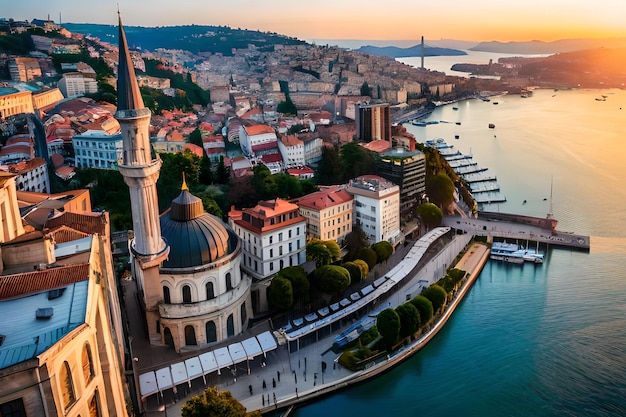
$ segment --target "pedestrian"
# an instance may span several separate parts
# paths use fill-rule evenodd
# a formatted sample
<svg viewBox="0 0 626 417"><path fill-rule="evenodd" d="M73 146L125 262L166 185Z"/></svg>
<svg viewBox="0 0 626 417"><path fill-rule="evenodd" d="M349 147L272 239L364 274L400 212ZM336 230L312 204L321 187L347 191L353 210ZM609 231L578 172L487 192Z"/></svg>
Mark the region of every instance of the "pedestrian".
<svg viewBox="0 0 626 417"><path fill-rule="evenodd" d="M264 379L262 383L262 388L265 389L266 389L266 383Z"/></svg>
<svg viewBox="0 0 626 417"><path fill-rule="evenodd" d="M277 377L279 383L280 381L280 373L281 372L277 371Z"/></svg>
<svg viewBox="0 0 626 417"><path fill-rule="evenodd" d="M273 388L276 388L276 381L273 377L272 382Z"/></svg>
<svg viewBox="0 0 626 417"><path fill-rule="evenodd" d="M266 396L262 395L262 405L265 406L265 397Z"/></svg>
<svg viewBox="0 0 626 417"><path fill-rule="evenodd" d="M252 385L249 385L249 389L250 395L253 395L253 390Z"/></svg>

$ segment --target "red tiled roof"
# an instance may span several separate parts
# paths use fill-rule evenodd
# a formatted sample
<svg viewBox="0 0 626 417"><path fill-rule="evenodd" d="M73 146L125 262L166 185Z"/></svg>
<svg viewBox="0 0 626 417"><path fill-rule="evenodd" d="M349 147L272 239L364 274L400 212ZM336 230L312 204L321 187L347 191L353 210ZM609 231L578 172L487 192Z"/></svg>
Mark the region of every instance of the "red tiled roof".
<svg viewBox="0 0 626 417"><path fill-rule="evenodd" d="M257 135L271 133L275 133L274 129L267 125L261 124L255 124L257 125L248 126L244 126L244 128L246 132L249 136Z"/></svg>
<svg viewBox="0 0 626 417"><path fill-rule="evenodd" d="M283 145L288 146L294 146L303 145L303 142L295 136L293 135L288 135L290 136L285 136L281 137L281 141Z"/></svg>
<svg viewBox="0 0 626 417"><path fill-rule="evenodd" d="M354 199L353 195L344 190L337 187L333 187L328 189L312 193L302 197L296 201L299 206L311 208L319 210L345 203Z"/></svg>
<svg viewBox="0 0 626 417"><path fill-rule="evenodd" d="M0 276L0 299L8 299L22 296L34 293L60 288L89 279L90 264L79 264L59 267L38 271L9 275Z"/></svg>
<svg viewBox="0 0 626 417"><path fill-rule="evenodd" d="M288 174L293 175L312 174L314 174L314 170L308 167L304 167L302 168L289 168L287 171Z"/></svg>
<svg viewBox="0 0 626 417"><path fill-rule="evenodd" d="M282 156L278 153L274 154L265 154L261 156L262 161L265 163L281 162L282 160Z"/></svg>
<svg viewBox="0 0 626 417"><path fill-rule="evenodd" d="M82 213L64 212L57 216L47 220L45 227L51 229L59 227L63 225L71 225L72 228L88 234L94 234L105 235L107 227L108 221L106 213Z"/></svg>
<svg viewBox="0 0 626 417"><path fill-rule="evenodd" d="M194 144L188 143L186 143L183 147L183 149L187 149L191 151L192 153L201 158L203 157L203 148Z"/></svg>
<svg viewBox="0 0 626 417"><path fill-rule="evenodd" d="M371 151L379 153L391 148L391 144L389 141L383 140L376 140L363 145L363 147Z"/></svg>
<svg viewBox="0 0 626 417"><path fill-rule="evenodd" d="M63 225L49 232L48 235L53 237L55 243L64 243L84 238L89 236L89 234L80 231L72 228L66 225Z"/></svg>

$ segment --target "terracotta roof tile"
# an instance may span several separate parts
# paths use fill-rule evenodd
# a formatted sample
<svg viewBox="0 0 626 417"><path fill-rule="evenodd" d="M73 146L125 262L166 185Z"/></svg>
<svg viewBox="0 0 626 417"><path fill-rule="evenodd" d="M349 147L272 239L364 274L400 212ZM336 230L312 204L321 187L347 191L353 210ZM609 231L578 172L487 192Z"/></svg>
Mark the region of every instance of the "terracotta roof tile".
<svg viewBox="0 0 626 417"><path fill-rule="evenodd" d="M30 294L64 287L85 280L89 278L90 264L80 264L53 268L44 270L18 274L0 276L0 299L7 299L14 298Z"/></svg>
<svg viewBox="0 0 626 417"><path fill-rule="evenodd" d="M94 234L105 235L106 233L108 221L106 213L80 213L64 212L57 216L47 220L45 227L51 229L59 227L63 225L71 225L71 227L79 231L89 234Z"/></svg>

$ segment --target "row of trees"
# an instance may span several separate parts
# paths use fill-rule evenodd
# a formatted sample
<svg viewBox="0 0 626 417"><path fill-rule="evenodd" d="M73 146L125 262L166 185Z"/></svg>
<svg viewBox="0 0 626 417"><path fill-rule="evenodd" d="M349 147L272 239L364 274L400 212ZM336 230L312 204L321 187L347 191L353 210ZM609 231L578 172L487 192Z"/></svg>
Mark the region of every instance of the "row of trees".
<svg viewBox="0 0 626 417"><path fill-rule="evenodd" d="M340 148L336 147L324 147L322 153L322 159L319 161L316 172L316 178L319 184L328 185L340 184L362 175L371 174L376 174L377 170L376 165L376 161L379 155L361 146L356 142L349 142Z"/></svg>
<svg viewBox="0 0 626 417"><path fill-rule="evenodd" d="M468 273L452 267L443 278L423 290L421 294L394 309L388 308L382 311L377 317L377 327L387 348L394 346L401 340L413 335L429 324L433 316L440 313L444 308L448 299L452 296Z"/></svg>

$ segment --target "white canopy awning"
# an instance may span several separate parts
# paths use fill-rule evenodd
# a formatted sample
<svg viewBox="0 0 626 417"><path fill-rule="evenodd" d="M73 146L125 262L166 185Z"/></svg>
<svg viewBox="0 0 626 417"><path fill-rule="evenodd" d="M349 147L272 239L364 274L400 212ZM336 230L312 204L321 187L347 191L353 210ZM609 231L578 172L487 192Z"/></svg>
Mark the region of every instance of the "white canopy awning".
<svg viewBox="0 0 626 417"><path fill-rule="evenodd" d="M275 339L269 330L265 332L260 334L256 336L257 339L264 353L266 353L277 348L277 344Z"/></svg>
<svg viewBox="0 0 626 417"><path fill-rule="evenodd" d="M170 367L166 367L156 371L156 378L159 391L162 391L173 386L172 378L171 374Z"/></svg>
<svg viewBox="0 0 626 417"><path fill-rule="evenodd" d="M217 362L219 370L220 369L234 364L228 350L229 349L225 347L221 347L213 351L213 353Z"/></svg>
<svg viewBox="0 0 626 417"><path fill-rule="evenodd" d="M203 376L203 372L200 361L199 357L196 356L185 360L185 365L187 372L188 377L190 380L198 377Z"/></svg>
<svg viewBox="0 0 626 417"><path fill-rule="evenodd" d="M212 372L217 371L219 368L218 364L212 351L201 354L198 357L201 363L202 368L205 375Z"/></svg>
<svg viewBox="0 0 626 417"><path fill-rule="evenodd" d="M228 348L229 353L232 360L234 364L240 363L248 359L247 355L241 343L237 342L229 345Z"/></svg>
<svg viewBox="0 0 626 417"><path fill-rule="evenodd" d="M255 337L251 337L242 341L241 343L246 353L248 359L251 360L255 357L259 355L263 352L260 345L258 341Z"/></svg>
<svg viewBox="0 0 626 417"><path fill-rule="evenodd" d="M158 389L156 377L154 370L146 373L139 375L139 381L141 397L143 399L153 394L158 393Z"/></svg>
<svg viewBox="0 0 626 417"><path fill-rule="evenodd" d="M176 385L180 384L184 382L189 382L188 378L187 373L186 367L184 362L179 362L170 365L173 383Z"/></svg>

